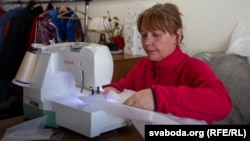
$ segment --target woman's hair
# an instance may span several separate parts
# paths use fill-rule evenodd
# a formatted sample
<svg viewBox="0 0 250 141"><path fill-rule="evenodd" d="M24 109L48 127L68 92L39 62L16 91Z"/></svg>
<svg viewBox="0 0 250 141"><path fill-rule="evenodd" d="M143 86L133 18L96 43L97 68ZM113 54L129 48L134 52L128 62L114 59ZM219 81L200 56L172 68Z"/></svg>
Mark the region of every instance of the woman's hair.
<svg viewBox="0 0 250 141"><path fill-rule="evenodd" d="M167 3L163 4L157 4L147 9L139 15L138 19L137 20L137 27L139 32L141 32L142 27L147 30L151 31L156 30L161 30L164 32L170 32L168 33L177 35L177 33L178 29L182 29L182 22L181 17L182 13L181 13L176 5L170 3ZM183 34L180 40L181 41L183 37Z"/></svg>

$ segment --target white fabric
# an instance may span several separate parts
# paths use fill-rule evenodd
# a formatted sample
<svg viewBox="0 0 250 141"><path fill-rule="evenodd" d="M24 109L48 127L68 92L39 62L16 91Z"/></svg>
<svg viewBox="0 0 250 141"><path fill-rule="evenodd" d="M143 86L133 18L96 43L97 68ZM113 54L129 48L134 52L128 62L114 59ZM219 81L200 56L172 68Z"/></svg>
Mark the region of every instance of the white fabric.
<svg viewBox="0 0 250 141"><path fill-rule="evenodd" d="M96 17L94 18L89 21L88 30L91 31L104 33L105 31L105 27L107 27L108 21L109 20L102 18L104 17Z"/></svg>
<svg viewBox="0 0 250 141"><path fill-rule="evenodd" d="M130 90L126 90L120 94L118 94L113 91L111 91L108 95L106 99L103 95L97 94L89 96L84 96L79 98L84 102L90 105L96 106L101 109L110 114L131 120L134 125L144 139L144 127L147 123L147 125L154 124L160 124L165 125L163 124L172 125L187 124L185 125L192 124L206 124L206 122L188 118L181 118L170 114L166 114L150 111L128 106L122 104L125 100L133 94L135 92Z"/></svg>
<svg viewBox="0 0 250 141"><path fill-rule="evenodd" d="M250 63L250 29L244 22L240 21L239 21L237 25L233 31L230 41L229 48L226 52L226 54L236 54L241 56L249 58L248 59L248 63Z"/></svg>
<svg viewBox="0 0 250 141"><path fill-rule="evenodd" d="M7 129L6 130L6 131L3 138L1 139L0 140L3 141L23 141L42 140L50 140L53 133L54 132L50 129L42 129L45 127L45 123L47 119L47 116L43 116L38 118L24 122L17 125L15 125Z"/></svg>

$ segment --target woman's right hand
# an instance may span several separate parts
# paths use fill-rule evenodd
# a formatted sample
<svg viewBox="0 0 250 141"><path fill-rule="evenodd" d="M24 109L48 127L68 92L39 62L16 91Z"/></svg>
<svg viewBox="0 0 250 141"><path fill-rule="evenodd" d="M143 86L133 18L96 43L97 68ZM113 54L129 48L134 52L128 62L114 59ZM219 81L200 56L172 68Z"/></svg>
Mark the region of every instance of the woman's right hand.
<svg viewBox="0 0 250 141"><path fill-rule="evenodd" d="M119 90L113 87L107 87L103 88L103 93L106 98L107 94L111 91L115 91L117 94L121 93Z"/></svg>

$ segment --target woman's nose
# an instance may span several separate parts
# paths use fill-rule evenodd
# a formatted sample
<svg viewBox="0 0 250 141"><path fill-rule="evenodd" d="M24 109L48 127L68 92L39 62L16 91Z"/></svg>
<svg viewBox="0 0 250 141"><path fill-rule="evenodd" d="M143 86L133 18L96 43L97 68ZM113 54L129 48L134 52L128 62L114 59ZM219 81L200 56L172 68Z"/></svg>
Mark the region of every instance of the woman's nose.
<svg viewBox="0 0 250 141"><path fill-rule="evenodd" d="M146 36L143 41L145 45L152 45L153 40L152 39L150 36Z"/></svg>

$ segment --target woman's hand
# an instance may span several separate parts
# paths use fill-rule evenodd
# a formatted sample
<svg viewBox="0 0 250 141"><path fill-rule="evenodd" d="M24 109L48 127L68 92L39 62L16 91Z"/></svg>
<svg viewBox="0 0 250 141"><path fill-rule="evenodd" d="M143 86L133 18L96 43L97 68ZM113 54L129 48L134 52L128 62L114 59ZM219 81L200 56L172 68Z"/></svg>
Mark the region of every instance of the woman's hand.
<svg viewBox="0 0 250 141"><path fill-rule="evenodd" d="M103 93L106 98L107 94L111 91L115 91L117 94L121 93L119 90L113 87L107 87L103 88Z"/></svg>
<svg viewBox="0 0 250 141"><path fill-rule="evenodd" d="M151 89L143 89L145 90L141 90L137 92L127 99L124 103L126 105L135 107L147 110L154 111L155 108L154 105L153 95Z"/></svg>

